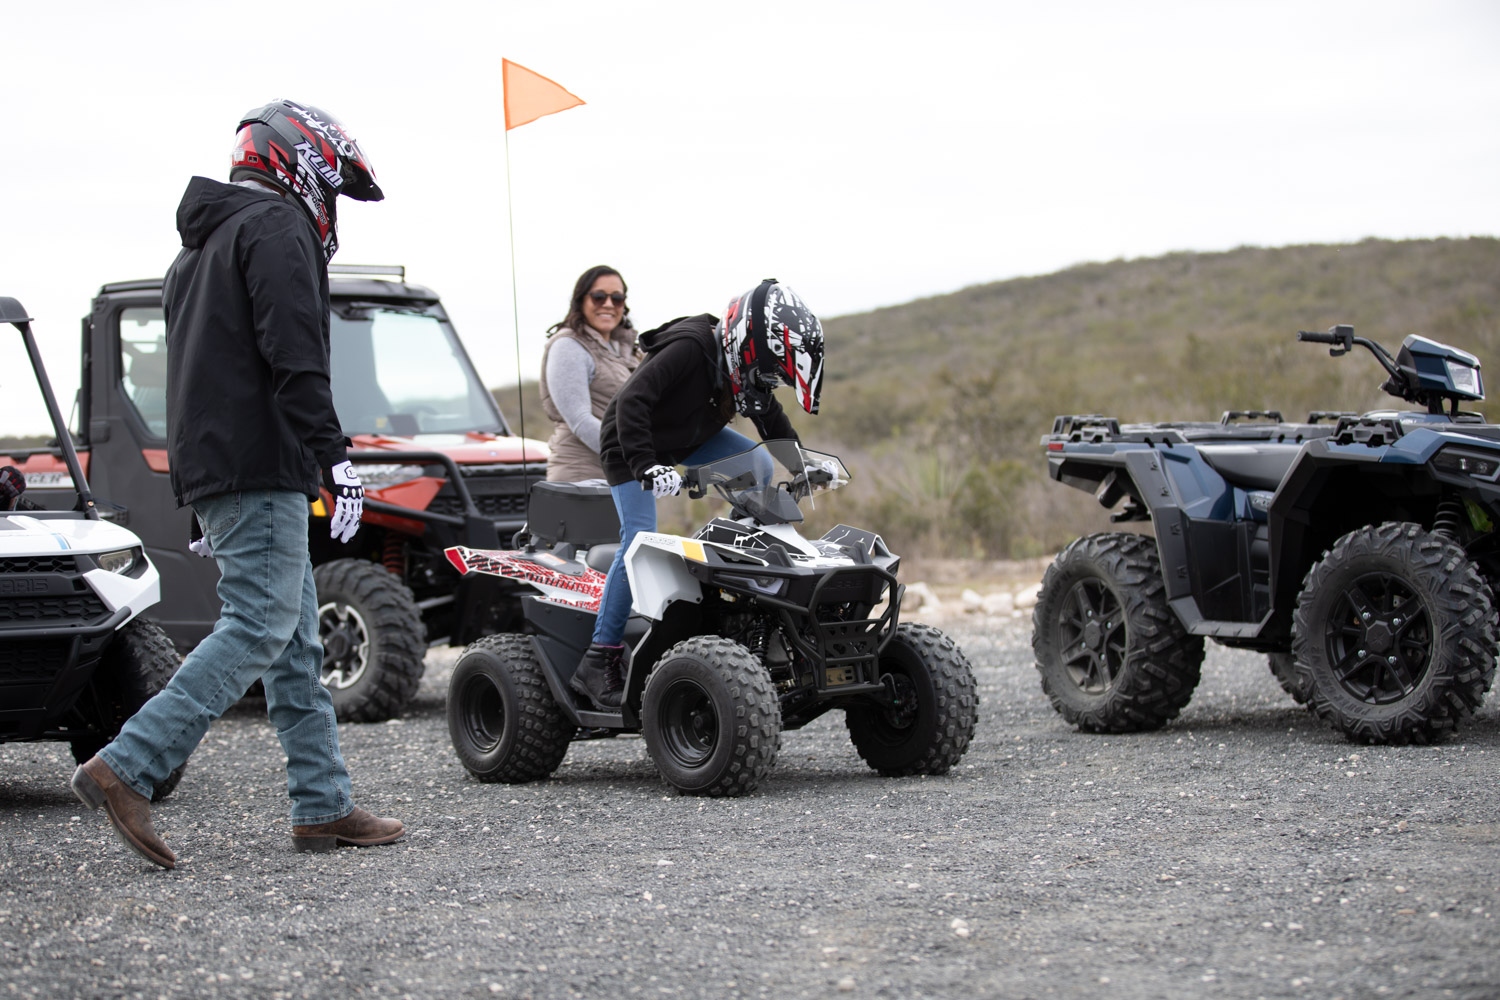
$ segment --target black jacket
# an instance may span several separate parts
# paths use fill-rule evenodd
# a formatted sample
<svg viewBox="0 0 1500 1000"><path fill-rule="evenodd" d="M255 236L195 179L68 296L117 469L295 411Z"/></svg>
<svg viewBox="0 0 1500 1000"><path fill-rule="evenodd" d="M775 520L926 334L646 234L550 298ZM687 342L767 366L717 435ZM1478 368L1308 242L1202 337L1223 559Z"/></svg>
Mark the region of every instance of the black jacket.
<svg viewBox="0 0 1500 1000"><path fill-rule="evenodd" d="M167 328L169 456L173 488L180 505L233 490L274 489L317 495L321 469L344 460L347 446L333 406L329 372L330 299L326 263L317 235L300 205L266 190L193 177L176 212L183 248L165 276L162 296Z"/></svg>
<svg viewBox="0 0 1500 1000"><path fill-rule="evenodd" d="M652 465L678 465L725 426L736 412L727 398L731 391L723 368L722 353L714 332L717 319L711 313L677 319L639 336L639 344L647 355L607 407L601 421L601 460L608 483L616 485L640 479ZM797 438L786 415L775 398L765 413L752 419L762 439Z"/></svg>

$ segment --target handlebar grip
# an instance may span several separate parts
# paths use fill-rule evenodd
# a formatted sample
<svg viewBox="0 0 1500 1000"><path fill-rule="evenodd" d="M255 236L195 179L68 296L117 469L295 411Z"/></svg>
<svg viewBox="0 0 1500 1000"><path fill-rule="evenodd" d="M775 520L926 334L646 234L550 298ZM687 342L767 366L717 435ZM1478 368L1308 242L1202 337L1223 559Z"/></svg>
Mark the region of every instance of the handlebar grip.
<svg viewBox="0 0 1500 1000"><path fill-rule="evenodd" d="M1331 332L1302 331L1298 331L1296 339L1300 342L1312 342L1333 344L1337 344L1341 342L1340 338Z"/></svg>

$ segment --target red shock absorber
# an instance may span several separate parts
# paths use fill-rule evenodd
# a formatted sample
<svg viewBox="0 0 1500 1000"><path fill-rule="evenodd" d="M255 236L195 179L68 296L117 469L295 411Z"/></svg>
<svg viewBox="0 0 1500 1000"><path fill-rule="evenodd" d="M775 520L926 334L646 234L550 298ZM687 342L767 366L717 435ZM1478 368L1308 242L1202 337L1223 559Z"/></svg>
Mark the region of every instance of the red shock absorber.
<svg viewBox="0 0 1500 1000"><path fill-rule="evenodd" d="M399 579L405 580L405 548L404 541L398 533L388 531L385 538L382 558L382 562L387 571L394 575Z"/></svg>

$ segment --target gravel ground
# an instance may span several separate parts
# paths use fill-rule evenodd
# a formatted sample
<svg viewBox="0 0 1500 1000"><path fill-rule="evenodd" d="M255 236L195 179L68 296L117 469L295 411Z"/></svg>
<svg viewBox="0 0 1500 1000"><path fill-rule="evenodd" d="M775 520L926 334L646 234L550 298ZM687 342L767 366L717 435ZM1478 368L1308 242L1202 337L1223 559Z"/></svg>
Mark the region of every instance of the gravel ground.
<svg viewBox="0 0 1500 1000"><path fill-rule="evenodd" d="M410 835L397 846L304 856L290 851L281 756L260 704L243 703L211 729L175 795L155 809L156 825L179 855L179 869L165 873L136 858L65 787L72 763L63 745L0 745L0 996L49 997L1056 997L1495 997L1500 994L1500 927L1496 920L1500 720L1492 700L1456 741L1434 748L1359 748L1321 727L1280 692L1259 656L1211 647L1200 689L1178 722L1157 733L1120 737L1083 736L1063 724L1040 693L1023 620L946 622L974 665L983 698L976 740L955 772L943 778L884 780L863 766L836 715L785 736L778 764L757 795L731 801L682 797L660 782L639 737L576 742L553 780L523 786L479 785L462 772L448 742L443 700L454 653L434 651L417 703L404 721L340 729L361 805L405 820Z"/></svg>

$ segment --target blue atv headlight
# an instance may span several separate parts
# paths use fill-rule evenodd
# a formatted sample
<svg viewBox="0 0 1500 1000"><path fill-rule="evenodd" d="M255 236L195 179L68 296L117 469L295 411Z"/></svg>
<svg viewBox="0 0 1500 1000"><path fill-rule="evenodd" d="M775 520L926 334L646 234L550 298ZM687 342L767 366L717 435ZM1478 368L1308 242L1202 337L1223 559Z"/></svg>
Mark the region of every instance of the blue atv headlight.
<svg viewBox="0 0 1500 1000"><path fill-rule="evenodd" d="M1435 470L1451 473L1461 474L1493 483L1500 474L1500 460L1495 457L1481 455L1453 448L1443 448L1432 460L1432 465Z"/></svg>

